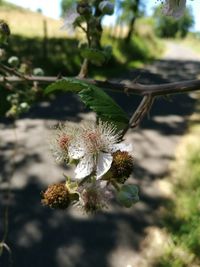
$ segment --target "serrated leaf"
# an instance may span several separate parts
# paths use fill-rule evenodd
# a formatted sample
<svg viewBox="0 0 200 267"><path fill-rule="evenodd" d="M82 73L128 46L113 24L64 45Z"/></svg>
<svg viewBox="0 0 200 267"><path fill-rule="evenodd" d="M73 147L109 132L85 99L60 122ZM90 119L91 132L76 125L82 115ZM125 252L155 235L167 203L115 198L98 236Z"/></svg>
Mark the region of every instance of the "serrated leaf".
<svg viewBox="0 0 200 267"><path fill-rule="evenodd" d="M65 78L54 83L48 86L45 90L45 94L47 94L58 90L62 90L68 92L72 92L77 93L80 97L84 104L94 111L102 120L109 121L113 123L117 126L118 130L122 130L126 127L128 123L128 119L126 114L116 102L107 94L101 89L95 86L82 81L69 78Z"/></svg>
<svg viewBox="0 0 200 267"><path fill-rule="evenodd" d="M72 92L77 93L81 91L83 89L88 87L89 86L85 83L81 81L71 78L65 78L61 80L59 80L57 81L48 86L43 93L48 94L58 90L62 90L68 92Z"/></svg>
<svg viewBox="0 0 200 267"><path fill-rule="evenodd" d="M118 130L124 129L127 125L128 121L127 115L126 114L116 102L107 94L101 89L97 87L93 86L91 86L80 91L79 95L81 99L85 104L87 106L97 113L98 116L103 120L109 121L113 123L117 126Z"/></svg>
<svg viewBox="0 0 200 267"><path fill-rule="evenodd" d="M117 195L117 201L122 205L128 208L129 208L135 203L138 201L139 201L138 191L138 187L135 185L130 184L128 185L123 185Z"/></svg>

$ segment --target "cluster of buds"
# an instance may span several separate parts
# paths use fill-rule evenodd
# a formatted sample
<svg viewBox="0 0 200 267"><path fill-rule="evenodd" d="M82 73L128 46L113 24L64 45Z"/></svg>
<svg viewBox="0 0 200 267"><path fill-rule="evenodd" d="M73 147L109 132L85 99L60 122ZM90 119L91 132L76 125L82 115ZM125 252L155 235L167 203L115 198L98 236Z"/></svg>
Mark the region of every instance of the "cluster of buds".
<svg viewBox="0 0 200 267"><path fill-rule="evenodd" d="M17 118L22 114L26 112L30 109L31 104L40 96L41 89L38 87L37 83L34 83L32 87L28 89L26 85L20 85L20 88L15 88L17 87L10 84L6 84L7 88L9 85L9 93L6 99L8 103L9 108L6 112L6 117L12 118L16 119ZM31 63L30 62L24 63L26 62L20 62L19 58L15 56L11 56L8 60L9 68L15 72L13 73L17 72L19 76L29 75L30 74L36 76L40 76L44 75L43 69L39 68L31 69Z"/></svg>
<svg viewBox="0 0 200 267"><path fill-rule="evenodd" d="M68 123L59 126L54 129L54 133L51 142L51 149L54 157L57 162L62 162L66 164L75 164L75 174L71 181L68 181L68 189L64 188L61 184L50 186L43 195L44 198L43 203L53 208L62 207L66 208L70 205L71 198L66 196L70 194L70 188L73 188L73 193L75 193L79 196L76 200L83 208L87 212L94 212L102 208L107 206L106 203L110 196L108 188L120 188L120 184L124 184L130 176L132 172L133 166L132 146L119 141L121 137L116 128L113 124L107 122L99 121L99 123L90 122L79 125ZM76 187L72 186L76 182ZM60 203L64 201L63 205Z"/></svg>

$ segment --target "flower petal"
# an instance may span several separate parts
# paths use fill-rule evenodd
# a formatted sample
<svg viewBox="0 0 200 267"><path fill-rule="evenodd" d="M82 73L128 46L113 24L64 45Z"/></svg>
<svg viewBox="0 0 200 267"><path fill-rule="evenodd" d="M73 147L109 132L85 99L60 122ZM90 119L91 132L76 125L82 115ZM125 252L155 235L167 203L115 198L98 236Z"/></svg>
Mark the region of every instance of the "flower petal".
<svg viewBox="0 0 200 267"><path fill-rule="evenodd" d="M92 156L90 155L88 156L86 156L81 159L77 166L75 170L76 175L75 178L80 179L81 179L91 174L94 168L94 160Z"/></svg>
<svg viewBox="0 0 200 267"><path fill-rule="evenodd" d="M98 156L97 163L97 169L96 171L97 179L101 178L110 168L112 163L113 158L111 154L107 153L100 152Z"/></svg>
<svg viewBox="0 0 200 267"><path fill-rule="evenodd" d="M85 154L85 152L83 148L81 147L70 145L72 146L69 146L68 150L68 154L70 158L75 159L81 159Z"/></svg>
<svg viewBox="0 0 200 267"><path fill-rule="evenodd" d="M117 150L129 152L132 152L133 148L132 149L132 144L128 144L128 145L124 143L117 143L119 144L115 144L113 147L113 152L116 152Z"/></svg>

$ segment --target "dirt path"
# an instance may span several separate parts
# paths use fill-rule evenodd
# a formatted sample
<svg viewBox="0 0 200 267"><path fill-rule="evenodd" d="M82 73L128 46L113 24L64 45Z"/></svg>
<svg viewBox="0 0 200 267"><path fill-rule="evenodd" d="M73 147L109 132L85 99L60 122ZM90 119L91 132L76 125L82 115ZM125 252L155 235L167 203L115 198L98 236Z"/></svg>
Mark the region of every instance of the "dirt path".
<svg viewBox="0 0 200 267"><path fill-rule="evenodd" d="M78 122L84 118L91 118L94 114L86 111L82 105L74 95L67 94L59 97L50 103L43 103L33 109L27 118L20 119L17 123L17 154L15 158L15 172L11 182L12 186L12 193L10 217L9 243L13 251L14 267L92 267L138 267L149 266L143 255L147 248L143 246L149 228L159 225L157 214L167 190L163 190L163 177L169 172L169 165L173 157L176 146L184 132L187 118L192 112L195 100L192 95L182 95L175 97L169 102L163 99L158 99L154 105L149 118L145 120L138 129L128 131L127 140L133 143L135 156L135 167L132 180L140 186L140 201L131 209L125 209L114 205L108 212L102 213L94 217L89 217L72 210L67 212L53 211L42 207L40 203L40 192L50 183L61 180L65 168L55 165L48 150L47 139L50 132L49 127L53 125L59 120L73 120ZM189 49L169 42L167 52L163 59L158 61L142 70L136 70L132 71L122 78L134 78L140 75L140 82L147 83L155 83L193 79L199 75L200 63L200 57ZM1 186L1 192L6 188L6 182L11 176L11 159L15 137L13 130L7 125L0 123L0 152L1 180L5 181ZM130 115L139 99L135 97L131 98L121 94L114 97L126 110ZM0 199L1 206L5 200L1 194ZM4 263L8 260L5 254Z"/></svg>

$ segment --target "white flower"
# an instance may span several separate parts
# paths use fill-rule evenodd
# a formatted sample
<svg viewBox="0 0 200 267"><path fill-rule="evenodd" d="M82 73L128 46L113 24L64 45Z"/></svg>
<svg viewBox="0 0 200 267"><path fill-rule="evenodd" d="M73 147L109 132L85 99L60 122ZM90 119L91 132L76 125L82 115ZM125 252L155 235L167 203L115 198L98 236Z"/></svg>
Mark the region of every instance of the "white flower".
<svg viewBox="0 0 200 267"><path fill-rule="evenodd" d="M81 179L89 175L94 172L98 180L110 169L113 159L112 153L113 153L119 150L122 151L132 152L132 144L127 145L123 143L118 143L120 138L120 134L116 132L116 127L109 123L100 121L98 125L94 123L87 124L82 126L82 132L79 137L80 138L71 148L69 152L69 157L75 159L79 159L79 162L75 170L75 174L76 174L75 178Z"/></svg>
<svg viewBox="0 0 200 267"><path fill-rule="evenodd" d="M163 13L166 15L175 17L176 18L180 18L183 14L185 10L186 6L186 0L166 0L165 3L165 5L163 9Z"/></svg>
<svg viewBox="0 0 200 267"><path fill-rule="evenodd" d="M89 175L94 172L96 174L96 178L99 179L110 169L113 160L112 153L118 150L122 149L123 144L117 144L120 138L120 134L116 133L116 127L109 123L100 121L98 125L94 123L87 124L82 126L82 133L79 140L73 148L69 151L69 156L74 159L79 159L79 162L75 170L76 176L74 178L81 179Z"/></svg>
<svg viewBox="0 0 200 267"><path fill-rule="evenodd" d="M52 139L50 142L50 148L54 157L57 162L63 162L63 161L67 162L69 158L69 155L70 151L74 145L73 145L78 137L79 132L77 126L71 123L67 123L65 124L59 124L58 127L55 128Z"/></svg>

